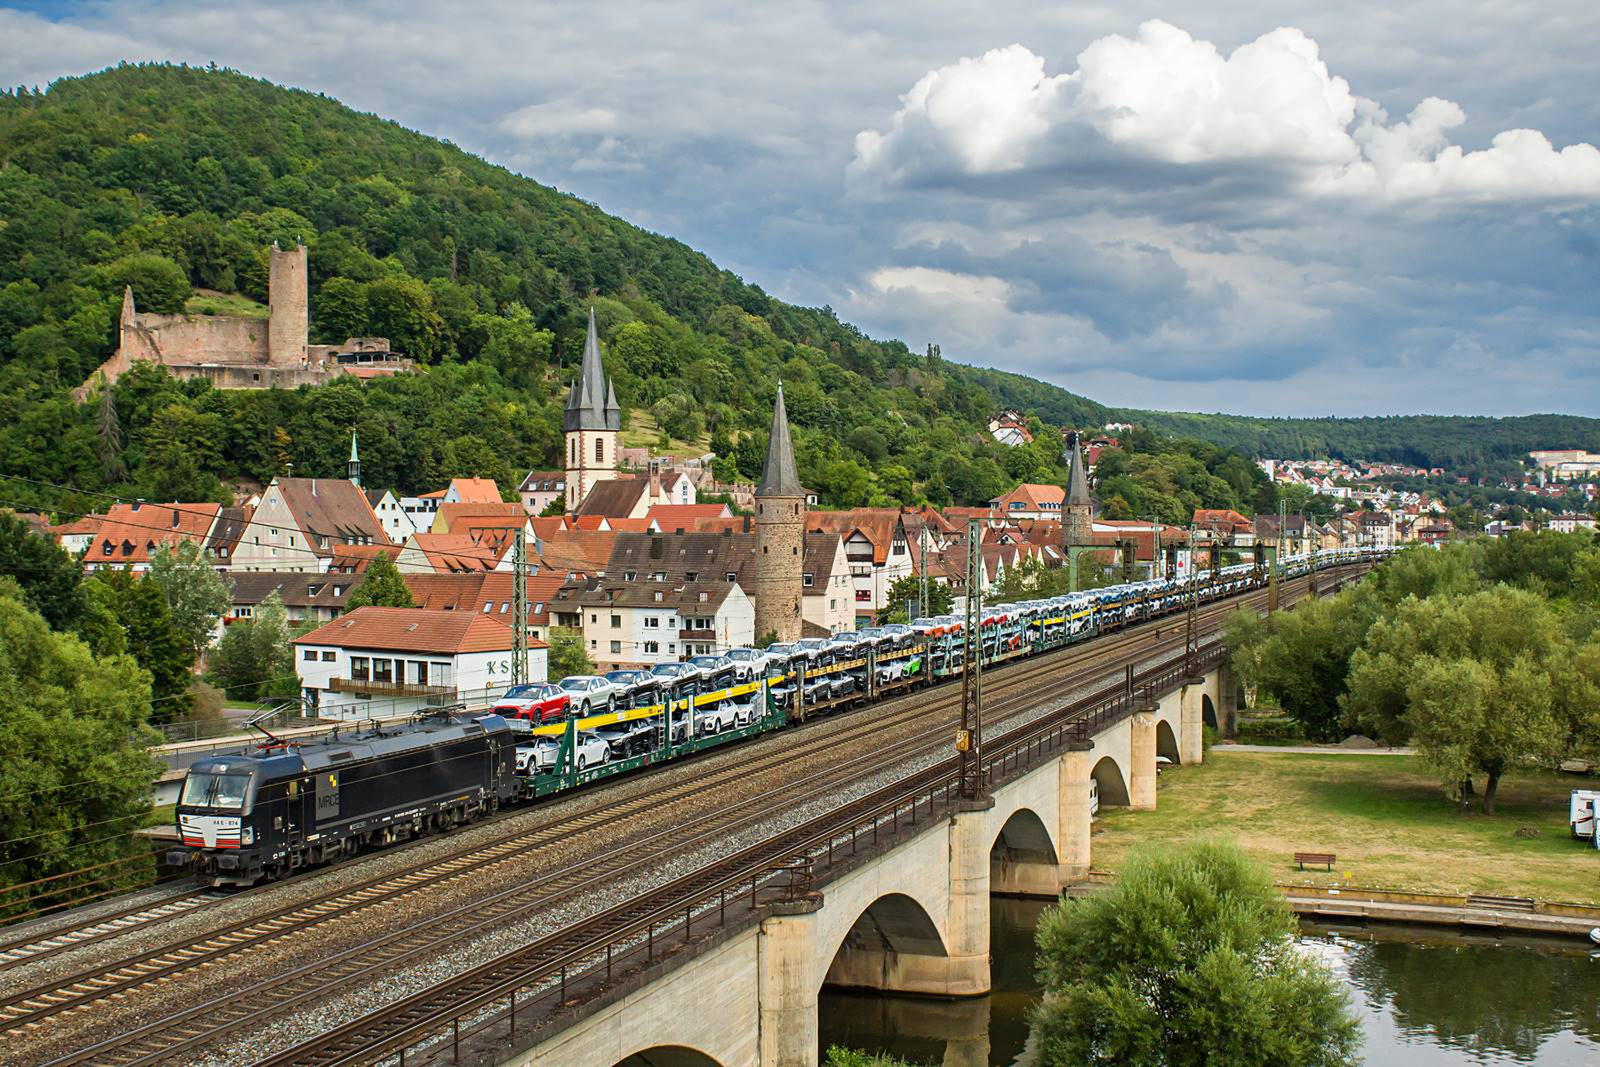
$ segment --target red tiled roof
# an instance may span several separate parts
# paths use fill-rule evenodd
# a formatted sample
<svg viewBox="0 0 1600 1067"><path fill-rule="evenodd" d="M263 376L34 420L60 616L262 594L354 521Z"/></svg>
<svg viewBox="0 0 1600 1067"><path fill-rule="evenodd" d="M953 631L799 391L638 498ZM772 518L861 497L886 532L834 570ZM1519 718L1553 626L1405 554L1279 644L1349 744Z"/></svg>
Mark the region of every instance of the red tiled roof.
<svg viewBox="0 0 1600 1067"><path fill-rule="evenodd" d="M331 645L352 649L445 654L510 650L514 642L512 630L507 624L477 612L449 611L363 606L296 639L296 645Z"/></svg>
<svg viewBox="0 0 1600 1067"><path fill-rule="evenodd" d="M836 532L847 542L856 532L860 532L873 546L874 564L881 565L885 563L896 529L903 525L899 509L858 508L839 511L812 511L806 513L806 529Z"/></svg>
<svg viewBox="0 0 1600 1067"><path fill-rule="evenodd" d="M188 503L158 504L140 503L136 504L117 504L109 508L85 556L85 563L101 563L119 565L149 562L150 554L159 545L175 545L187 541L203 546L222 508L216 503Z"/></svg>
<svg viewBox="0 0 1600 1067"><path fill-rule="evenodd" d="M417 607L432 610L471 611L509 623L511 618L510 604L513 586L513 575L507 572L490 573L408 574L404 576ZM550 622L549 603L567 579L565 572L550 570L528 575L525 580L525 594L528 605L528 624L545 626ZM491 612L482 611L486 603L491 605Z"/></svg>
<svg viewBox="0 0 1600 1067"><path fill-rule="evenodd" d="M1042 510L1046 504L1053 504L1058 510L1064 502L1066 494L1065 489L1059 486L1035 483L1021 483L1013 491L991 501L991 506L1003 511L1013 502L1023 503L1028 510Z"/></svg>
<svg viewBox="0 0 1600 1067"><path fill-rule="evenodd" d="M455 490L461 503L500 503L502 499L497 483L491 479L481 478L453 478L449 486Z"/></svg>
<svg viewBox="0 0 1600 1067"><path fill-rule="evenodd" d="M726 504L714 503L704 504L660 504L652 506L646 514L646 519L655 522L662 532L674 532L679 529L687 531L693 528L694 521L701 518L728 518L733 514Z"/></svg>

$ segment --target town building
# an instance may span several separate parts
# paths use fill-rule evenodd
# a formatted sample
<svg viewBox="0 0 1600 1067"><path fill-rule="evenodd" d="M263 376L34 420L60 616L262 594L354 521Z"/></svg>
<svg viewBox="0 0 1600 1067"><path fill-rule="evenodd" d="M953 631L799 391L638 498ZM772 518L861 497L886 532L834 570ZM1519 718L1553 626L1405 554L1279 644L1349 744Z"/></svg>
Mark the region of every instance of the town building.
<svg viewBox="0 0 1600 1067"><path fill-rule="evenodd" d="M610 574L566 584L559 592L553 607L557 624L581 629L588 655L601 671L633 667L646 667L724 648L752 645L755 641L755 607L738 583L719 575L704 575L695 581Z"/></svg>
<svg viewBox="0 0 1600 1067"><path fill-rule="evenodd" d="M591 307L580 373L570 390L565 409L564 424L566 452L565 494L567 512L576 512L595 486L619 477L621 414L612 383L604 375L594 312Z"/></svg>
<svg viewBox="0 0 1600 1067"><path fill-rule="evenodd" d="M830 531L815 530L806 532L803 559L802 582L802 611L804 628L832 634L852 630L855 624L856 603L852 578L843 543L838 536Z"/></svg>
<svg viewBox="0 0 1600 1067"><path fill-rule="evenodd" d="M1061 519L1067 491L1060 486L1034 483L1021 483L1012 491L989 502L990 508L1011 519Z"/></svg>
<svg viewBox="0 0 1600 1067"><path fill-rule="evenodd" d="M328 571L340 546L389 546L393 545L362 490L347 479L287 478L275 478L265 490L233 552L232 572L288 571Z"/></svg>
<svg viewBox="0 0 1600 1067"><path fill-rule="evenodd" d="M755 619L756 637L761 640L794 641L801 637L804 623L803 600L803 552L807 521L806 494L797 477L781 382L776 393L763 474L756 491Z"/></svg>
<svg viewBox="0 0 1600 1067"><path fill-rule="evenodd" d="M539 516L555 501L565 501L565 491L566 477L564 471L530 471L519 485L518 494L524 510L531 516Z"/></svg>
<svg viewBox="0 0 1600 1067"><path fill-rule="evenodd" d="M1078 435L1073 433L1069 441L1070 463L1068 483L1062 509L1062 528L1064 543L1067 548L1093 544L1093 525L1094 503L1090 492L1088 474Z"/></svg>
<svg viewBox="0 0 1600 1067"><path fill-rule="evenodd" d="M1546 529L1558 532L1573 533L1580 529L1594 531L1597 526L1596 518L1591 514L1566 512L1551 516L1545 523Z"/></svg>
<svg viewBox="0 0 1600 1067"><path fill-rule="evenodd" d="M855 625L869 626L888 605L888 591L895 581L912 574L912 558L904 521L899 509L859 508L840 511L812 511L805 514L807 530L828 532L838 535L844 544L853 587Z"/></svg>
<svg viewBox="0 0 1600 1067"><path fill-rule="evenodd" d="M482 613L363 606L294 640L295 664L307 708L323 718L350 720L392 717L459 702L478 704L492 701L504 692L512 677L513 634L509 626ZM538 682L547 678L547 645L530 641L525 679Z"/></svg>
<svg viewBox="0 0 1600 1067"><path fill-rule="evenodd" d="M411 519L415 531L422 532L431 530L434 518L442 505L449 503L481 503L500 502L502 498L497 484L491 478L454 478L445 489L415 496L400 497L401 508Z"/></svg>
<svg viewBox="0 0 1600 1067"><path fill-rule="evenodd" d="M478 612L512 627L515 616L513 597L514 575L508 572L479 572L475 573L406 574L405 580L417 608L433 610ZM530 567L531 572L525 576L525 634L532 641L547 641L552 618L550 607L561 587L567 583L569 577L563 572Z"/></svg>
<svg viewBox="0 0 1600 1067"><path fill-rule="evenodd" d="M108 509L83 557L83 564L86 571L126 569L139 573L148 571L153 553L162 546L171 549L186 541L204 547L223 510L220 505L213 503L187 503L155 504L135 502L130 504L117 504Z"/></svg>
<svg viewBox="0 0 1600 1067"><path fill-rule="evenodd" d="M276 592L285 607L287 620L292 627L309 622L319 624L331 621L343 614L346 598L361 581L361 576L312 572L280 571L240 573L230 576L230 607L219 623L218 637L226 626L255 616L262 602Z"/></svg>

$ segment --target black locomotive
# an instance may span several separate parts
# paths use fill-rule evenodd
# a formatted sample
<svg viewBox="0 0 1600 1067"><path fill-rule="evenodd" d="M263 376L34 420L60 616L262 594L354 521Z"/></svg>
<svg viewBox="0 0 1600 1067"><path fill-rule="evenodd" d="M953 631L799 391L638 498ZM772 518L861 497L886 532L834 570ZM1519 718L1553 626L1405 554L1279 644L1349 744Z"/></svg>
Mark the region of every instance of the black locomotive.
<svg viewBox="0 0 1600 1067"><path fill-rule="evenodd" d="M250 751L198 760L189 769L175 812L182 846L167 853L168 864L194 867L201 882L212 886L245 885L354 853L366 846L383 844L476 819L517 798L524 784L514 773L515 740L507 721L497 715L462 716L434 713L403 724L361 728L295 744L270 741Z"/></svg>

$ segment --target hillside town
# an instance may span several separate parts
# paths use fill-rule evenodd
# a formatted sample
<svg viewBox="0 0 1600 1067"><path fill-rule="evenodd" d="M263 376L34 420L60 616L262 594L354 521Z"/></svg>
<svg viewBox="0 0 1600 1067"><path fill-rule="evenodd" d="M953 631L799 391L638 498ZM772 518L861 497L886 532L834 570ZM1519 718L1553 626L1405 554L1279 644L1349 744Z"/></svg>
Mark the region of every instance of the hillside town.
<svg viewBox="0 0 1600 1067"><path fill-rule="evenodd" d="M268 597L280 598L298 637L296 663L307 710L335 718L360 718L493 692L511 682L515 616L522 614L526 679L542 680L552 628L573 630L596 671L642 668L733 648L833 635L879 624L906 607L896 601L896 585L925 576L962 610L974 550L980 592L1067 589L1115 569L1132 577L1178 577L1248 557L1261 544L1269 557L1342 547L1386 548L1409 542L1438 543L1456 534L1439 502L1424 495L1353 487L1346 468L1323 461L1263 465L1270 476L1303 481L1349 508L1321 522L1300 514L1246 515L1234 510L1196 509L1187 525L1103 517L1096 500L1093 475L1100 455L1134 427L1119 423L1088 434L1064 431L1067 485L1021 483L982 506L817 509L816 495L799 484L780 385L762 481L757 486L723 485L712 478L712 457L672 458L622 446L620 412L592 316L580 371L566 399L564 469L528 472L516 487L468 475L416 496L363 482L359 439L351 434L345 478L278 477L236 506L190 501L120 503L61 525L30 517L90 570L147 571L156 552L192 542L228 583L230 603L218 631L252 617ZM380 557L400 571L415 608L362 607L346 614L346 602ZM1010 410L990 422L997 441L1032 439L1023 414ZM792 590L774 594L791 579L771 564L792 559ZM782 613L769 609L782 594L795 601ZM514 609L519 576L524 610Z"/></svg>

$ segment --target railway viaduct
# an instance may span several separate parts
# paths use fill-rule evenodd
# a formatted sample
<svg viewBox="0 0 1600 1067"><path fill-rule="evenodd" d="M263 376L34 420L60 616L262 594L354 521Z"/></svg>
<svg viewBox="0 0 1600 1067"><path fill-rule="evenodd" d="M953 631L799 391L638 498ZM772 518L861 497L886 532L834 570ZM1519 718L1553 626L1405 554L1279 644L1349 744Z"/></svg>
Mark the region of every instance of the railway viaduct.
<svg viewBox="0 0 1600 1067"><path fill-rule="evenodd" d="M1085 740L994 783L985 798L961 801L951 813L824 878L802 899L769 905L759 920L598 1004L519 1052L492 1057L503 1064L574 1067L717 1065L721 1067L810 1067L818 1062L818 994L824 984L947 997L977 996L990 990L990 895L1057 895L1062 888L1086 880L1091 860L1091 788L1104 806L1156 807L1158 756L1183 765L1203 760L1202 728L1232 714L1234 689L1225 663L1212 663L1203 673L1181 674L1141 693L1134 711L1110 719ZM987 1063L987 1047L971 1049L973 1063Z"/></svg>

